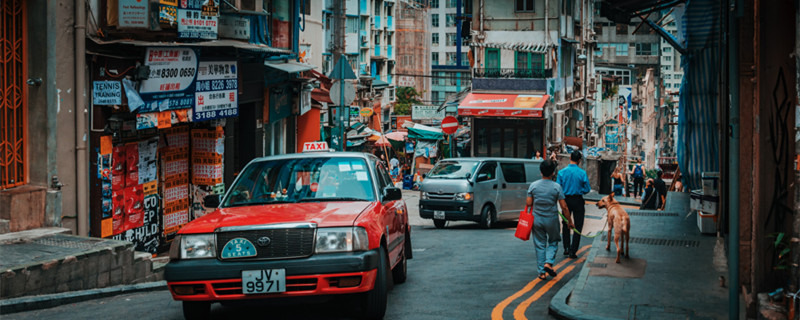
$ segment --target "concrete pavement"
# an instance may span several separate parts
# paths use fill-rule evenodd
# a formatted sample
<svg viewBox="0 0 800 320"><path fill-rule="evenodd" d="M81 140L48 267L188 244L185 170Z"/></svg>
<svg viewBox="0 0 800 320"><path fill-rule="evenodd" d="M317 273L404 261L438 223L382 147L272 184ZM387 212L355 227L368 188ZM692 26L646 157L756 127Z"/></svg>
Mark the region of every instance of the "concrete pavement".
<svg viewBox="0 0 800 320"><path fill-rule="evenodd" d="M698 230L695 213L689 211L689 193L669 193L666 211L627 210L631 217L630 259L623 258L620 264L614 263L616 248L612 238L611 251L605 251L606 242L605 236L596 237L580 274L558 292L550 303L550 313L560 319L674 319L680 318L703 319L726 319L728 312L728 289L724 287L727 272L723 240L712 235L703 235Z"/></svg>

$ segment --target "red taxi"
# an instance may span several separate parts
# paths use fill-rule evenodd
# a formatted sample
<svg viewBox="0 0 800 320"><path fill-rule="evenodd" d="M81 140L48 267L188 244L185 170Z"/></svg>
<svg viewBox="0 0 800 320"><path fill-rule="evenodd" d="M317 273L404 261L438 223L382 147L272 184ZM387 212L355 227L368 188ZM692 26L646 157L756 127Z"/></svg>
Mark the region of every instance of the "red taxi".
<svg viewBox="0 0 800 320"><path fill-rule="evenodd" d="M316 152L260 158L251 161L242 171L223 197L209 196L204 199L206 207L218 207L214 212L190 222L179 231L170 248L170 261L164 275L173 298L182 302L185 318L208 318L211 303L270 298L339 295L352 295L361 301L361 316L372 319L382 319L386 308L388 282L401 283L405 281L407 260L412 256L407 210L400 189L394 187L384 164L375 156L364 153L340 152Z"/></svg>

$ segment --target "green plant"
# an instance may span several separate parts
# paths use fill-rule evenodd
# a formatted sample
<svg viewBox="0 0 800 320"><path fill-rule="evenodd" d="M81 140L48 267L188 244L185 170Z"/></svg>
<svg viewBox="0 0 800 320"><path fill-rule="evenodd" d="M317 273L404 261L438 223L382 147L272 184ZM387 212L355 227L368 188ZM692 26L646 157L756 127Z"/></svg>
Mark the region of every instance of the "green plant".
<svg viewBox="0 0 800 320"><path fill-rule="evenodd" d="M777 263L774 268L778 270L784 270L789 269L791 263L790 258L791 249L790 245L790 241L786 234L782 232L777 233L773 233L768 236L768 238L772 239L774 238L773 246L777 255Z"/></svg>
<svg viewBox="0 0 800 320"><path fill-rule="evenodd" d="M396 91L396 96L397 100L394 107L394 113L397 115L411 115L411 106L415 104L421 104L420 100L421 96L413 87L399 87Z"/></svg>

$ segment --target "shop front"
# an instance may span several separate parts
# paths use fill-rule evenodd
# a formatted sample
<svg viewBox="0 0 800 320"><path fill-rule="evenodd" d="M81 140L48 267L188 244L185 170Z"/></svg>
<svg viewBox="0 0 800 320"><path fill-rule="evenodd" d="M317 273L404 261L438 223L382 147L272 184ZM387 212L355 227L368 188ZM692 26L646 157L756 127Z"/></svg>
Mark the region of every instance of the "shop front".
<svg viewBox="0 0 800 320"><path fill-rule="evenodd" d="M549 96L545 95L502 94L486 93L469 93L460 103L458 109L458 115L471 129L472 136L469 156L483 157L531 158L538 151L545 155L546 121L544 117L544 108Z"/></svg>

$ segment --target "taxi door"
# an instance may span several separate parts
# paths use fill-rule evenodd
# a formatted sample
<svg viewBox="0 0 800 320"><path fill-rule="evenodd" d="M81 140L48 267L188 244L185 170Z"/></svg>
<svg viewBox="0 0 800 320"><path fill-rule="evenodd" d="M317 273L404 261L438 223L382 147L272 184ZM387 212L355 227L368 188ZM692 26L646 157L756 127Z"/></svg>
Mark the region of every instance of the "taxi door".
<svg viewBox="0 0 800 320"><path fill-rule="evenodd" d="M393 266L402 253L404 241L405 232L404 228L406 224L404 212L405 210L404 202L401 200L388 201L388 202L383 201L384 191L386 187L394 187L387 170L383 164L379 163L376 168L377 175L376 180L379 190L378 198L382 206L382 215L385 220L384 228L386 228L387 240L387 248L390 259L390 264Z"/></svg>

